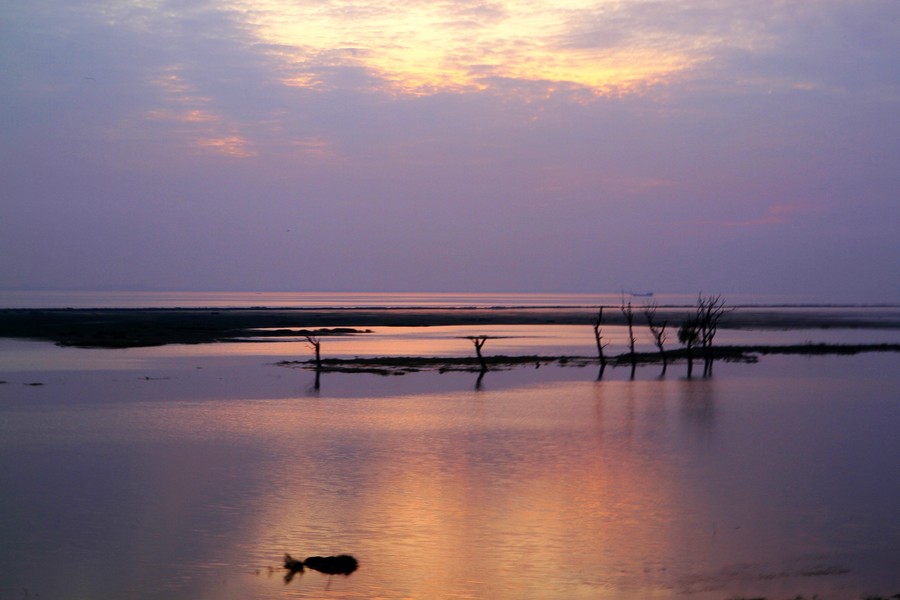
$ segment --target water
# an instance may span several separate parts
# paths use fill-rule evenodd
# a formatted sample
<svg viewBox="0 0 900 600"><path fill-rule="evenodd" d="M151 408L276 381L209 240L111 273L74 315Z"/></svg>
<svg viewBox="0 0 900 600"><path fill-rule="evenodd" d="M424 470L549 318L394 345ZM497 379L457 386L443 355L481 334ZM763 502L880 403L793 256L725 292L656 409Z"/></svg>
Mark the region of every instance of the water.
<svg viewBox="0 0 900 600"><path fill-rule="evenodd" d="M634 382L625 368L610 369L596 382L596 368L524 367L486 374L423 372L400 376L325 373L315 390L313 372L274 363L309 358L311 352L301 340L105 350L62 348L43 342L1 339L0 349L0 483L0 600L29 597L103 600L128 597L177 599L264 598L696 598L700 600L744 597L841 599L900 593L900 478L896 478L900 387L898 354L762 358L760 364L717 364L714 378L683 380L684 365L675 363L661 380L658 366L640 367ZM326 356L472 355L467 335L489 334L487 354L593 354L590 327L562 325L464 327L375 328L371 334L322 340ZM897 329L719 331L719 343L897 342ZM308 572L286 585L279 565L284 551L296 555L353 553L361 568L347 579ZM626 351L625 328L603 328L614 353Z"/></svg>
<svg viewBox="0 0 900 600"><path fill-rule="evenodd" d="M0 598L346 598L725 598L742 596L843 598L900 592L900 479L896 478L900 385L895 353L849 357L765 357L760 364L718 364L714 379L682 380L683 365L674 365L666 379L657 379L658 367L643 367L633 382L618 368L596 383L594 369L526 368L488 374L477 391L473 373L422 373L396 377L326 374L317 393L307 371L274 366L267 355L216 352L209 346L103 351L64 349L36 342L4 341L6 360L23 350L30 360L0 372L0 532ZM307 572L286 586L279 568L284 551L300 556L352 552L362 565L349 579Z"/></svg>
<svg viewBox="0 0 900 600"><path fill-rule="evenodd" d="M585 325L478 325L474 326L374 327L364 334L320 338L323 356L331 358L418 356L458 357L473 356L473 345L465 336L491 335L484 348L485 355L596 356L596 348L592 328ZM0 338L0 370L13 371L126 369L156 368L165 363L178 370L186 363L199 367L212 360L245 358L268 362L309 360L312 356L310 347L303 338L281 337L274 341L270 339L241 343L225 343L118 349L83 349L51 346L45 343ZM784 345L809 343L858 344L900 343L900 329L858 329L829 328L825 329L759 330L719 330L715 343L723 345ZM610 356L628 351L628 332L625 326L603 326L603 338ZM646 327L636 327L636 349L640 352L654 352L655 347ZM678 344L670 339L665 346L674 349Z"/></svg>
<svg viewBox="0 0 900 600"><path fill-rule="evenodd" d="M376 307L474 307L513 306L517 307L560 306L618 306L623 298L622 292L608 293L444 293L292 292L216 292L32 291L0 290L0 308L202 308L209 307L232 308L267 307L271 308ZM730 294L724 294L730 305L772 306L803 305L854 304L852 297L840 299L791 295ZM638 306L654 299L660 305L689 306L696 302L697 294L656 293L653 297L623 296ZM896 299L887 299L893 306L897 305Z"/></svg>
<svg viewBox="0 0 900 600"><path fill-rule="evenodd" d="M591 306L602 304L619 303L622 294L558 294L540 293L526 294L504 293L388 293L346 292L342 293L314 292L140 292L0 291L0 306L7 308L144 308L148 307L171 308L198 308L209 307L232 308L266 307L293 308L429 307L549 306ZM689 297L686 302L691 303L696 297Z"/></svg>

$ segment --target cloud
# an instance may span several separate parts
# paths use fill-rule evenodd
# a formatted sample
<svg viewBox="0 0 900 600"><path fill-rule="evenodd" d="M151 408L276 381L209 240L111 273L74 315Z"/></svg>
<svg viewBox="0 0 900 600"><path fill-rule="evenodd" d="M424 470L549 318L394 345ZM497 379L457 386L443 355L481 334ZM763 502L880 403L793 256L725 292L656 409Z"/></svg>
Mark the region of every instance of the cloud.
<svg viewBox="0 0 900 600"><path fill-rule="evenodd" d="M801 210L796 206L777 204L769 205L765 214L757 218L744 220L729 220L722 223L725 227L755 227L762 226L779 225L787 223L790 216Z"/></svg>
<svg viewBox="0 0 900 600"><path fill-rule="evenodd" d="M310 137L312 138L299 139L293 140L293 144L304 156L330 160L335 160L341 158L332 141L319 137Z"/></svg>
<svg viewBox="0 0 900 600"><path fill-rule="evenodd" d="M248 23L263 44L276 49L297 72L285 81L305 81L309 77L303 74L309 64L322 64L322 57L330 57L329 67L362 67L383 83L382 88L417 95L441 92L483 89L485 71L494 77L581 85L603 94L614 88L633 87L644 81L657 81L689 64L684 54L650 45L634 46L609 45L602 47L560 42L582 2L576 0L547 4L516 0L489 3L479 2L457 3L412 1L388 5L362 0L335 5L270 1L262 2L234 2L231 8L248 15Z"/></svg>
<svg viewBox="0 0 900 600"><path fill-rule="evenodd" d="M895 256L900 125L897 119L900 5L894 0L849 0L722 2L711 0L658 1L402 0L387 5L369 0L226 0L114 2L110 0L13 1L0 22L0 107L4 126L0 152L0 180L4 181L0 242L0 276L22 287L48 281L99 281L139 272L117 258L126 254L159 281L210 287L238 281L244 286L419 287L617 288L632 272L672 286L696 280L695 260L722 261L725 278L756 256L798 251L871 255L890 271L886 257ZM839 282L866 283L848 267ZM67 268L54 267L53 255L66 255ZM33 238L47 241L46 249L34 250ZM740 237L740 252L724 247Z"/></svg>
<svg viewBox="0 0 900 600"><path fill-rule="evenodd" d="M155 121L172 124L178 136L185 138L188 146L194 147L237 158L244 158L256 155L252 144L247 138L240 134L241 124L224 116L212 108L213 98L201 95L182 73L183 67L179 65L173 65L165 68L150 82L160 90L160 101L163 107L150 109L145 113L147 118Z"/></svg>
<svg viewBox="0 0 900 600"><path fill-rule="evenodd" d="M217 153L237 158L243 158L255 155L247 139L234 135L230 136L215 138L198 138L194 141L194 145L199 148L212 150Z"/></svg>

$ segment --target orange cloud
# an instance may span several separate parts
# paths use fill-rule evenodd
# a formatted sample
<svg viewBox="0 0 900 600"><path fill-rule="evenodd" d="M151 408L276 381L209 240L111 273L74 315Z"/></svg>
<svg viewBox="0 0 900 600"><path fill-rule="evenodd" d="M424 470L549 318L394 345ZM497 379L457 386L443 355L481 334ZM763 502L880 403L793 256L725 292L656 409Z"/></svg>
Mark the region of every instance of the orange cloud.
<svg viewBox="0 0 900 600"><path fill-rule="evenodd" d="M394 5L365 0L350 0L337 6L279 0L233 0L232 7L248 16L248 24L263 44L285 61L289 71L281 79L285 85L315 88L323 86L322 70L338 67L358 67L378 78L385 92L415 95L489 88L503 79L576 85L601 95L636 93L706 59L696 48L707 42L676 40L665 44L651 35L644 44L637 35L616 45L594 46L571 41L575 29L589 15L596 17L598 2L583 0L563 0L552 3L535 3L528 0L500 0L488 3L464 4L411 0ZM616 8L619 4L600 2L599 6Z"/></svg>
<svg viewBox="0 0 900 600"><path fill-rule="evenodd" d="M796 213L799 209L795 206L777 204L775 205L770 205L767 210L765 215L755 219L726 221L722 224L728 227L747 227L771 225L776 225L785 223L790 215Z"/></svg>
<svg viewBox="0 0 900 600"><path fill-rule="evenodd" d="M255 155L250 146L249 141L237 135L225 136L227 137L199 139L194 143L195 147L211 150L219 154L241 158Z"/></svg>
<svg viewBox="0 0 900 600"><path fill-rule="evenodd" d="M157 77L151 79L151 83L160 90L163 107L145 112L145 118L172 123L177 126L177 132L187 139L190 146L218 154L241 158L255 155L250 141L237 133L238 125L210 108L213 99L195 94L194 88L183 74L182 66L174 65L164 69Z"/></svg>

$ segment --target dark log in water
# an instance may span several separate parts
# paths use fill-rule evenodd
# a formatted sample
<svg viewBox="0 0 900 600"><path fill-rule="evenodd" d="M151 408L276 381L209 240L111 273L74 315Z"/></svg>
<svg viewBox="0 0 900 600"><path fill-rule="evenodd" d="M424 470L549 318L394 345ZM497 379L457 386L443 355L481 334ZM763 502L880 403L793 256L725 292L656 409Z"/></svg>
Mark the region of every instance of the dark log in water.
<svg viewBox="0 0 900 600"><path fill-rule="evenodd" d="M304 561L304 567L330 575L343 575L348 576L358 569L358 561L352 556L345 555L323 557L317 556L307 557Z"/></svg>
<svg viewBox="0 0 900 600"><path fill-rule="evenodd" d="M320 572L329 575L343 575L348 576L358 569L358 561L353 556L344 554L335 556L311 556L302 561L295 559L289 554L284 554L284 567L287 571L284 582L289 583L295 575L303 573L306 568Z"/></svg>

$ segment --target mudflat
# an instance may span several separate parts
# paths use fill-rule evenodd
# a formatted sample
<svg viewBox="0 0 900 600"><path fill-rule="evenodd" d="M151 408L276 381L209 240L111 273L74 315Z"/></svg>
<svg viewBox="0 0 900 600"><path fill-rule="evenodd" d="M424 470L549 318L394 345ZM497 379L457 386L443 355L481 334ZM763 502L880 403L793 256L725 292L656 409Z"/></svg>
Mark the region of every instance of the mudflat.
<svg viewBox="0 0 900 600"><path fill-rule="evenodd" d="M591 325L598 307L497 307L492 308L379 308L290 309L276 308L70 309L0 309L0 337L24 338L50 341L63 346L114 348L237 341L250 336L275 338L307 332L322 336L355 333L357 329L376 326L419 326L499 324L524 325L551 324ZM900 307L744 307L736 306L723 317L719 326L723 329L802 329L833 328L900 329ZM658 318L676 326L692 312L692 306L658 307ZM615 326L626 324L618 307L609 306L604 312L602 324Z"/></svg>

